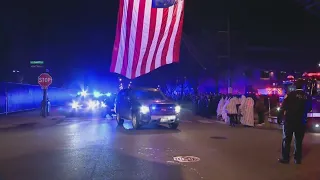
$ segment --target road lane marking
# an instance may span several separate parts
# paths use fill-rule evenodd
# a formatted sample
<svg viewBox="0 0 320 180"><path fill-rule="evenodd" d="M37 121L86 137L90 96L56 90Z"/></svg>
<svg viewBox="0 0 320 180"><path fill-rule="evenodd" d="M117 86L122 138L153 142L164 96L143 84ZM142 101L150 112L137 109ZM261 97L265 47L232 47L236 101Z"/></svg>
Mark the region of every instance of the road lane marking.
<svg viewBox="0 0 320 180"><path fill-rule="evenodd" d="M67 122L63 122L56 125L61 126L66 126L76 124L87 124L91 122L87 121L65 121Z"/></svg>
<svg viewBox="0 0 320 180"><path fill-rule="evenodd" d="M198 122L206 124L213 124L214 122L215 121L203 120L198 120Z"/></svg>
<svg viewBox="0 0 320 180"><path fill-rule="evenodd" d="M199 157L191 156L177 156L173 158L173 160L181 163L188 162L196 162L200 161L200 158Z"/></svg>

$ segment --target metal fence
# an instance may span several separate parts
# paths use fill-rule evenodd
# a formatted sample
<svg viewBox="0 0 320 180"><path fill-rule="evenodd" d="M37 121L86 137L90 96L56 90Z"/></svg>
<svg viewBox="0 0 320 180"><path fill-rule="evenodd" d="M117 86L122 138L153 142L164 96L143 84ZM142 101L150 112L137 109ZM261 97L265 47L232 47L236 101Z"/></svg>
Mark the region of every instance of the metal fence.
<svg viewBox="0 0 320 180"><path fill-rule="evenodd" d="M24 84L8 83L0 83L0 114L4 114L35 109L39 108L43 97L41 86ZM51 103L51 105L56 106L62 105L66 102L71 99L71 97L67 89L57 88L52 87L48 89L48 97Z"/></svg>

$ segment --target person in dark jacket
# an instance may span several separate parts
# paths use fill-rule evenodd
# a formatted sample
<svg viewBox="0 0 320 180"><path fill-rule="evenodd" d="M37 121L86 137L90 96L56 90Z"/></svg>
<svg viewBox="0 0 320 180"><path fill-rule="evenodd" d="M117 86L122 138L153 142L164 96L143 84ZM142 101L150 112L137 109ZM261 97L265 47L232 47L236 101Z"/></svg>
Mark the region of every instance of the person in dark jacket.
<svg viewBox="0 0 320 180"><path fill-rule="evenodd" d="M264 123L264 121L265 115L264 115L266 111L266 108L264 104L264 98L260 96L258 97L257 98L255 108L258 115L258 124L260 124Z"/></svg>
<svg viewBox="0 0 320 180"><path fill-rule="evenodd" d="M302 154L302 146L304 135L305 135L306 127L307 114L311 111L312 107L311 100L310 96L303 90L303 84L302 80L298 80L296 86L296 90L291 92L287 94L284 100L279 114L278 123L282 123L282 119L284 118L282 148L282 157L278 161L283 164L288 164L290 160L290 147L293 135L294 133L295 141L295 147L294 158L296 164L301 164Z"/></svg>

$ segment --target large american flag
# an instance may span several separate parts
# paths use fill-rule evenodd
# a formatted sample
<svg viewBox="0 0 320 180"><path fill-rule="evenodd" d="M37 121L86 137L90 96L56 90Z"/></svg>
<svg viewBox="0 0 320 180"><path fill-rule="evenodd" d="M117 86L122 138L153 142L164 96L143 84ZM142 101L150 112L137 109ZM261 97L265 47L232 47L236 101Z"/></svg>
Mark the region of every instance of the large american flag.
<svg viewBox="0 0 320 180"><path fill-rule="evenodd" d="M110 71L120 74L130 79L136 78L164 65L173 63L179 61L180 47L182 32L184 9L184 0L120 0L120 5L118 14L118 18L116 34L113 51L112 60Z"/></svg>

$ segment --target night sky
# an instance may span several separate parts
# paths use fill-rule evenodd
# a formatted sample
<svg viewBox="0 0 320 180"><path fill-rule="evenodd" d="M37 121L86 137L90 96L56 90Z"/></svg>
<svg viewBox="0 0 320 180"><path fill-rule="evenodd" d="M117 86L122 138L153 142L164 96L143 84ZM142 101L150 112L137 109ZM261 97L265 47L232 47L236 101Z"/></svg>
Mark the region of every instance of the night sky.
<svg viewBox="0 0 320 180"><path fill-rule="evenodd" d="M80 0L57 1L23 0L13 0L0 3L0 48L1 70L21 69L26 74L31 74L28 64L30 60L43 60L57 78L63 81L64 73L69 74L76 69L87 73L94 72L98 74L108 74L115 32L115 25L117 20L118 0L103 1L97 0L86 1ZM186 0L186 11L184 32L197 39L197 35L205 31L214 37L218 30L225 30L228 11L230 15L233 47L235 59L239 58L246 63L255 62L266 63L268 59L280 60L284 62L297 61L303 61L310 66L315 65L320 61L318 50L319 46L320 19L309 13L293 0L283 0L259 1L245 0L241 1L235 0L226 1L222 0ZM193 58L184 58L182 54L181 64L195 63ZM186 50L182 49L181 53L187 54ZM298 67L298 63L291 63ZM209 60L203 59L204 63ZM281 51L280 55L276 53Z"/></svg>

